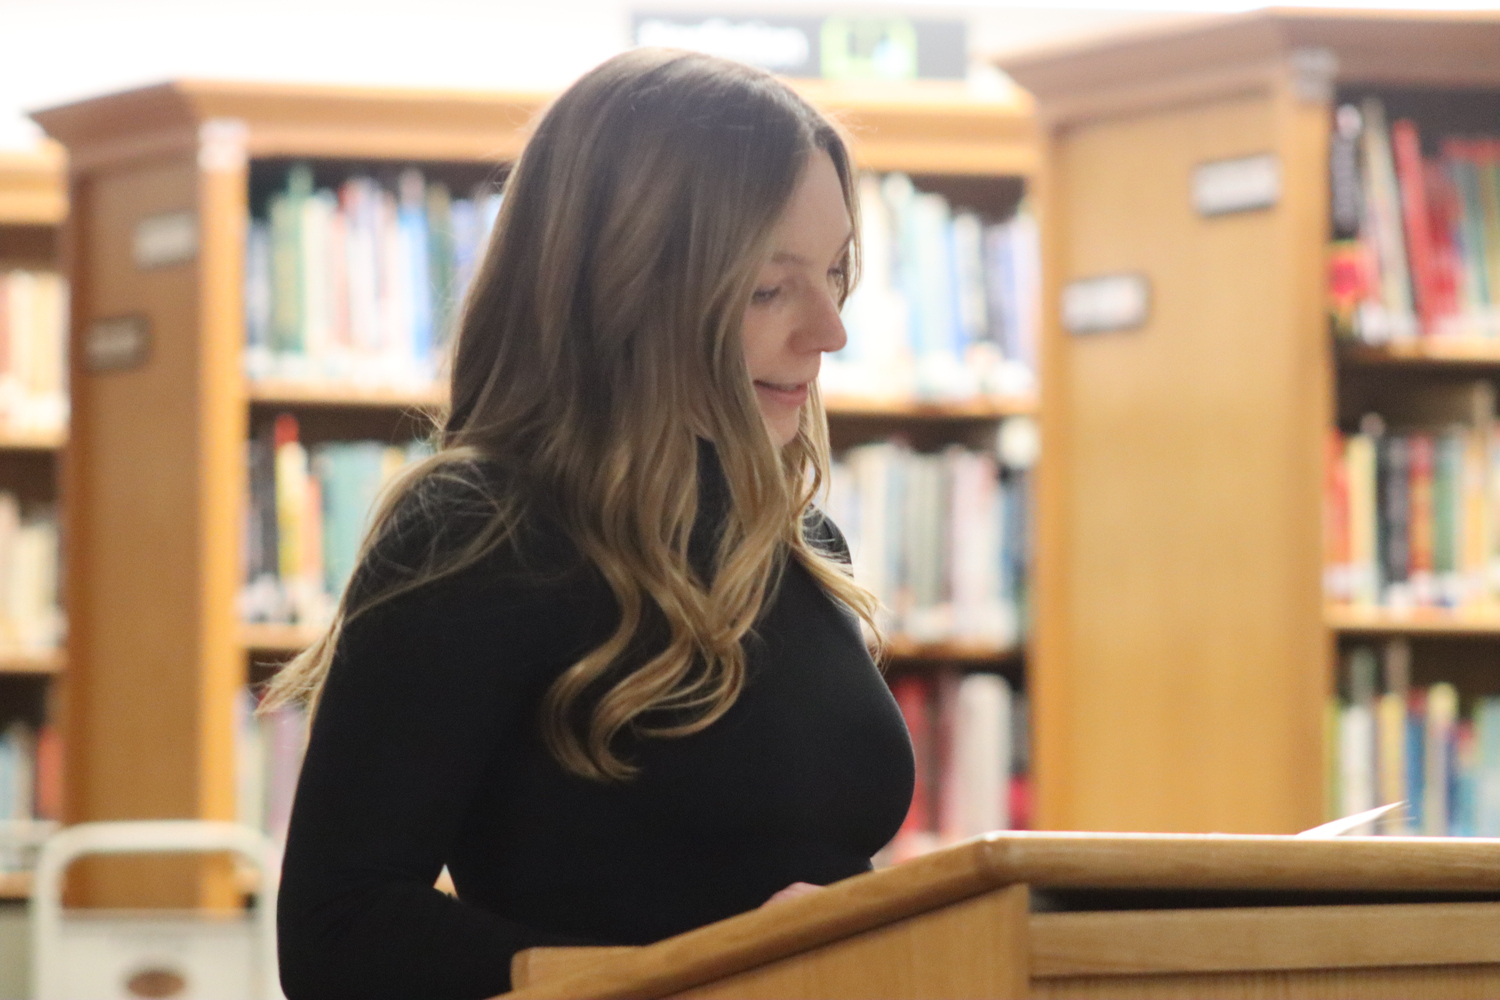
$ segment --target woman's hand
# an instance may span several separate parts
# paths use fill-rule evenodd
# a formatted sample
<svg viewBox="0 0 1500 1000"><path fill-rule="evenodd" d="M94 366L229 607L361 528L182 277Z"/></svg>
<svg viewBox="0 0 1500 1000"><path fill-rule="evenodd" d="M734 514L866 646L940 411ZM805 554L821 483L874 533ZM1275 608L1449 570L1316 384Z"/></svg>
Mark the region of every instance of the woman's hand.
<svg viewBox="0 0 1500 1000"><path fill-rule="evenodd" d="M819 891L824 887L804 882L795 882L772 895L762 906L800 897Z"/></svg>

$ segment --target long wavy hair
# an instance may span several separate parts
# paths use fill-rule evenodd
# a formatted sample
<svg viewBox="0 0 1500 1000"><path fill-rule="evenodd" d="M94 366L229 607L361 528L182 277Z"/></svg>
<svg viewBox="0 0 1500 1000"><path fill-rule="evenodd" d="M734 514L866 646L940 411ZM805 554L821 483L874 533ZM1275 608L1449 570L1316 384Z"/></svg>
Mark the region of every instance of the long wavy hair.
<svg viewBox="0 0 1500 1000"><path fill-rule="evenodd" d="M623 729L645 737L678 737L704 729L731 708L746 680L744 645L789 557L874 630L876 602L836 557L806 539L803 520L829 469L826 417L815 389L804 407L795 439L778 448L763 422L744 360L740 326L775 225L814 151L826 151L837 170L852 223L858 215L847 147L831 123L782 82L758 70L702 54L643 48L610 59L571 85L543 114L506 184L504 200L482 268L465 304L452 365L451 404L436 455L412 468L385 492L365 541L365 560L400 506L437 477L458 476L460 464L490 459L519 472L485 501L484 527L456 546L433 546L427 563L375 593L347 590L329 630L273 679L266 704L305 699L315 710L342 628L385 601L471 566L510 539L542 503L614 593L620 616L613 634L566 669L544 695L539 728L549 750L566 770L592 779L619 780L636 771L616 744ZM709 573L700 575L689 560L688 542L699 511L699 438L713 443L729 494ZM851 240L839 298L847 296L858 265L858 244Z"/></svg>

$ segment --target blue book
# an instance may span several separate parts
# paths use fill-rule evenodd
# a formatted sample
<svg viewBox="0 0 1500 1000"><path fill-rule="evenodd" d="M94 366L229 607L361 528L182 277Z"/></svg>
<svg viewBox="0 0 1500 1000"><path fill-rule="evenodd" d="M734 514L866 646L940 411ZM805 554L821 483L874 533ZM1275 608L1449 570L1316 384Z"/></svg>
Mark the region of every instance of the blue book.
<svg viewBox="0 0 1500 1000"><path fill-rule="evenodd" d="M398 229L402 253L404 275L408 284L410 311L412 361L424 366L432 357L434 344L433 312L432 305L433 291L429 262L429 239L425 200L425 183L417 170L406 170L399 179Z"/></svg>

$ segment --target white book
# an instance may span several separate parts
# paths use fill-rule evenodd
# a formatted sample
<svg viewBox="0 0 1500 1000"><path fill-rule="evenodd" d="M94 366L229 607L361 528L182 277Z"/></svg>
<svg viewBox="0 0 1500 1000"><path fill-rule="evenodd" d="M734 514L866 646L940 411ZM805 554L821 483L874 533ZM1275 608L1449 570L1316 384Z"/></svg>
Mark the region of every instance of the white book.
<svg viewBox="0 0 1500 1000"><path fill-rule="evenodd" d="M1342 816L1364 812L1375 807L1377 795L1375 764L1375 720L1368 704L1358 703L1343 707L1340 716L1340 751L1339 755L1342 798L1339 811Z"/></svg>
<svg viewBox="0 0 1500 1000"><path fill-rule="evenodd" d="M958 687L958 718L951 780L959 790L959 810L958 832L960 839L1009 826L1008 804L1011 746L1011 689L1004 679L994 674L975 673L964 676Z"/></svg>

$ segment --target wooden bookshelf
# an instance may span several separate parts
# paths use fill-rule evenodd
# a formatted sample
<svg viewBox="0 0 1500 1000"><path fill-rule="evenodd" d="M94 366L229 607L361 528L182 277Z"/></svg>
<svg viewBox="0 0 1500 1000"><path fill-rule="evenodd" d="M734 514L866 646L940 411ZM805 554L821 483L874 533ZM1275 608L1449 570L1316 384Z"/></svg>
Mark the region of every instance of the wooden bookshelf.
<svg viewBox="0 0 1500 1000"><path fill-rule="evenodd" d="M70 698L68 820L138 817L230 818L235 815L233 702L247 678L247 655L286 656L309 641L306 629L243 625L236 619L247 436L251 420L281 407L307 420L346 421L356 411L431 411L443 405L440 392L393 392L245 379L243 368L243 249L251 164L259 159L501 165L517 156L546 95L433 92L178 81L53 108L34 117L69 150L75 359L93 322L120 315L141 315L151 326L150 358L133 369L94 374L75 367L72 429L66 466ZM947 84L895 88L808 84L808 96L840 117L862 169L908 172L950 192L991 204L1008 204L1039 165L1029 97L988 99ZM232 873L221 864L165 861L87 870L77 882L81 900L90 904L231 905L238 896ZM199 244L192 260L137 272L130 253L133 228L146 216L175 211L195 212ZM861 402L849 412L900 421L984 421L1035 409L1035 402L1006 400L948 406Z"/></svg>
<svg viewBox="0 0 1500 1000"><path fill-rule="evenodd" d="M1325 314L1325 250L1329 234L1328 140L1338 93L1359 88L1500 89L1500 14L1274 10L1194 21L1002 59L999 65L1034 95L1044 128L1041 214L1044 228L1043 463L1040 480L1034 653L1028 673L1033 710L1036 809L1042 828L1290 833L1324 817L1323 714L1335 677L1334 635L1357 627L1388 631L1392 621L1325 612L1321 581L1323 449L1336 409L1338 368ZM1141 274L1150 284L1150 314L1134 329L1074 336L1063 328L1060 299L1072 281L1111 274ZM1280 188L1271 208L1206 216L1195 211L1190 180L1199 165L1261 154L1275 156ZM1355 352L1356 359L1400 366L1454 362L1441 344ZM1450 618L1429 627L1456 631Z"/></svg>

